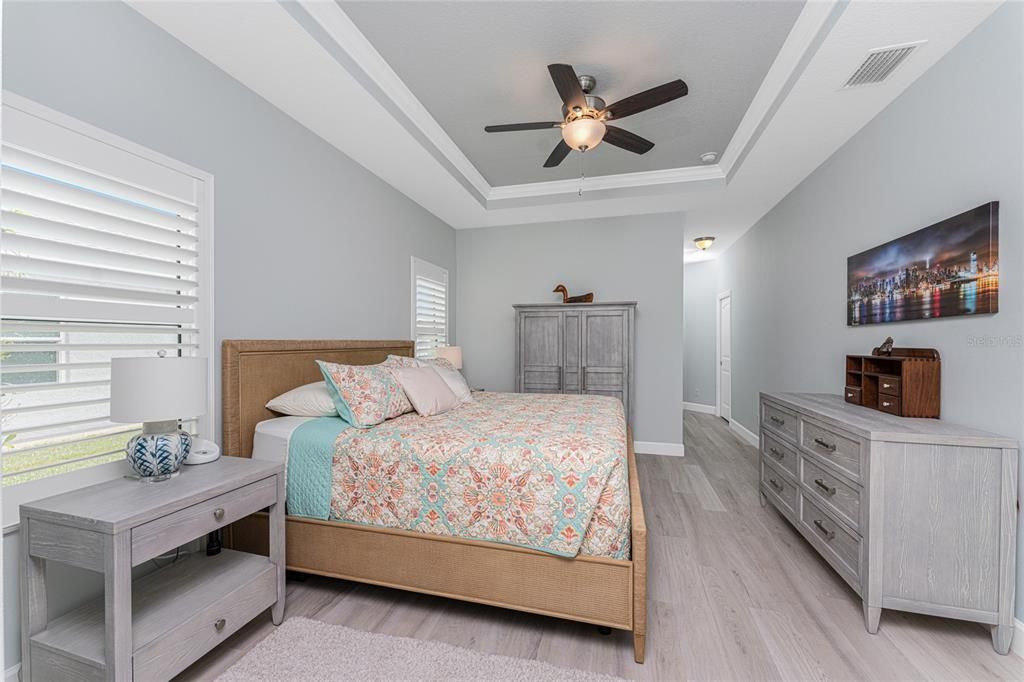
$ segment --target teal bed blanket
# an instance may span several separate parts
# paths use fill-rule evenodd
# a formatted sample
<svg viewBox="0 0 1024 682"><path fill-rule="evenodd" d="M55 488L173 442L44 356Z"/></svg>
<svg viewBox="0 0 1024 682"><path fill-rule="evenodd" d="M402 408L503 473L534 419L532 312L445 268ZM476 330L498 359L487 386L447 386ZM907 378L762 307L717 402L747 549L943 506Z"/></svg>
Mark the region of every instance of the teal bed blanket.
<svg viewBox="0 0 1024 682"><path fill-rule="evenodd" d="M332 464L336 440L343 431L351 427L339 417L318 417L302 424L292 433L288 448L287 495L287 508L289 514L325 520L329 519L331 506Z"/></svg>

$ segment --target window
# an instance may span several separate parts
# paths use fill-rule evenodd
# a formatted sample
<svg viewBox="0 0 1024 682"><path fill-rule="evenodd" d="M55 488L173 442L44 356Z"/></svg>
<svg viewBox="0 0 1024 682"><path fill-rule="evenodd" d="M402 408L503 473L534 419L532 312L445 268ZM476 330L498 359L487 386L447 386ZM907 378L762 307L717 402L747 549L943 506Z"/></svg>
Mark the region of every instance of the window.
<svg viewBox="0 0 1024 682"><path fill-rule="evenodd" d="M209 205L213 180L206 174L4 92L4 123L0 173L2 318L0 322L0 398L4 487L12 486L122 459L124 444L141 425L113 423L109 418L110 360L114 357L156 355L209 355L212 238ZM212 416L183 415L182 427L206 438L213 436Z"/></svg>
<svg viewBox="0 0 1024 682"><path fill-rule="evenodd" d="M412 334L415 344L415 356L419 358L435 358L437 348L448 345L448 273L445 269L413 256L412 264Z"/></svg>

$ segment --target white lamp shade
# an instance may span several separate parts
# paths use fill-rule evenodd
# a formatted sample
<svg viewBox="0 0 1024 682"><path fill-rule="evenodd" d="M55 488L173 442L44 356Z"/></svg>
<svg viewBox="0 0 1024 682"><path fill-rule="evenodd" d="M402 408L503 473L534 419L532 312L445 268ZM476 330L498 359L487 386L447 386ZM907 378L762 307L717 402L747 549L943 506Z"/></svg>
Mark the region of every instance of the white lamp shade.
<svg viewBox="0 0 1024 682"><path fill-rule="evenodd" d="M207 412L207 359L191 357L141 357L137 358L112 358L111 363L111 374L110 419L115 422L128 423L167 421L202 415Z"/></svg>
<svg viewBox="0 0 1024 682"><path fill-rule="evenodd" d="M437 348L436 353L437 358L448 360L455 368L460 370L463 368L462 351L461 347L457 346L446 346Z"/></svg>

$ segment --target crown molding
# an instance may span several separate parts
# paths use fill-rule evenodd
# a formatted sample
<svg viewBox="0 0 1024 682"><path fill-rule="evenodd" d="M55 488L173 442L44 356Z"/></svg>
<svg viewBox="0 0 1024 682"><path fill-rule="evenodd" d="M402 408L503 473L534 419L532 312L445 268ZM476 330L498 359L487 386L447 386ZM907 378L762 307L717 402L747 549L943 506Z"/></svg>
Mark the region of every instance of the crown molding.
<svg viewBox="0 0 1024 682"><path fill-rule="evenodd" d="M799 15L721 157L719 164L728 179L732 177L761 136L848 5L851 0L822 0L807 3Z"/></svg>
<svg viewBox="0 0 1024 682"><path fill-rule="evenodd" d="M718 165L686 167L629 173L587 177L582 180L583 189L587 193L612 190L695 182L725 180L725 174ZM492 187L487 195L487 202L561 195L576 194L581 187L581 179L574 178L563 180Z"/></svg>
<svg viewBox="0 0 1024 682"><path fill-rule="evenodd" d="M318 0L299 0L294 3L280 3L316 39L320 42L344 69L366 85L371 85L371 94L415 135L417 131L432 148L435 157L439 155L450 164L450 168L461 176L460 180L474 189L482 203L492 189L488 182L401 79L337 3ZM331 44L325 46L323 36L315 36L308 21L304 21L301 13L289 10L297 5L323 30ZM338 59L340 50L349 59Z"/></svg>

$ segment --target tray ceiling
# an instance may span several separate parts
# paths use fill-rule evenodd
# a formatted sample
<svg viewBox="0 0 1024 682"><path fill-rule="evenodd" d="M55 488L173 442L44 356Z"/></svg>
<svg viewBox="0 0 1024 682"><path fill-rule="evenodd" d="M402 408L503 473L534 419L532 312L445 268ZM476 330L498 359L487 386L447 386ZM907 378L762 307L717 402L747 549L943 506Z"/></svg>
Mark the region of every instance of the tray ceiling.
<svg viewBox="0 0 1024 682"><path fill-rule="evenodd" d="M482 128L489 124L560 119L560 102L545 65L555 62L573 63L578 73L597 77L595 92L609 102L680 77L687 82L691 93L684 98L622 120L619 125L656 143L655 149L641 156L604 144L583 156L583 170L588 177L700 165L700 153L724 151L802 8L803 2L493 2L391 2L339 1L340 6L492 187L580 177L579 154L573 154L557 168L545 169L541 165L561 137L558 129L487 135Z"/></svg>

